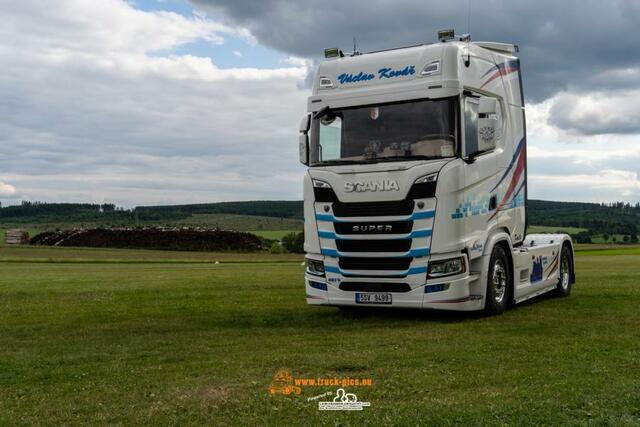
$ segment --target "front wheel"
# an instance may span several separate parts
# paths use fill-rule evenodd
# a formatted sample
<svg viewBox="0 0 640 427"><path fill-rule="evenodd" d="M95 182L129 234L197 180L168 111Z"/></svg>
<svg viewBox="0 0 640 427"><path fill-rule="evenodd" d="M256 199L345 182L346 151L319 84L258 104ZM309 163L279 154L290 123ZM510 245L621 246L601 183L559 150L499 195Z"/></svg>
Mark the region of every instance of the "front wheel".
<svg viewBox="0 0 640 427"><path fill-rule="evenodd" d="M562 249L560 253L560 268L558 282L556 288L556 295L560 297L565 297L570 295L571 289L571 276L572 272L571 251L568 245L563 245Z"/></svg>
<svg viewBox="0 0 640 427"><path fill-rule="evenodd" d="M503 313L506 309L509 301L510 295L509 287L511 282L509 262L508 258L502 246L496 245L493 249L490 261L488 275L486 296L485 309L486 313L492 315Z"/></svg>

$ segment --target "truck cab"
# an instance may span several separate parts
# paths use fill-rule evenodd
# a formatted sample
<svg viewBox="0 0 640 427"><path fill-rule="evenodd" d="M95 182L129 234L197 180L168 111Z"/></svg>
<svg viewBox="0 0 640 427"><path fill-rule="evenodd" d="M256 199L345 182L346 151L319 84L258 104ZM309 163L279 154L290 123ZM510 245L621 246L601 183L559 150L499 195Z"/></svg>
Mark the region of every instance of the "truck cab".
<svg viewBox="0 0 640 427"><path fill-rule="evenodd" d="M319 65L308 102L308 110L300 125L300 161L309 167L304 177L304 197L306 270L305 281L307 302L311 305L408 307L500 313L513 304L551 290L567 296L575 279L572 242L568 235L526 235L527 168L525 115L520 64L516 45L491 42L471 42L468 36L456 40L451 36L438 42L362 54L345 55L338 49L325 50L326 60Z"/></svg>

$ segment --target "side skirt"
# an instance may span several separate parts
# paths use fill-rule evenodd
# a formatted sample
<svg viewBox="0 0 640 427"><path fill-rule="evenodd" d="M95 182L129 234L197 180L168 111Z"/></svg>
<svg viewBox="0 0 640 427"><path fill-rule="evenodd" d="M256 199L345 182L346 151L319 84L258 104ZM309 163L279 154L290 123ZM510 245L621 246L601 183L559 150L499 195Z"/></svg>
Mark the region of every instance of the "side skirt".
<svg viewBox="0 0 640 427"><path fill-rule="evenodd" d="M556 289L557 284L553 284L538 290L537 291L515 300L516 304L517 304L525 301Z"/></svg>

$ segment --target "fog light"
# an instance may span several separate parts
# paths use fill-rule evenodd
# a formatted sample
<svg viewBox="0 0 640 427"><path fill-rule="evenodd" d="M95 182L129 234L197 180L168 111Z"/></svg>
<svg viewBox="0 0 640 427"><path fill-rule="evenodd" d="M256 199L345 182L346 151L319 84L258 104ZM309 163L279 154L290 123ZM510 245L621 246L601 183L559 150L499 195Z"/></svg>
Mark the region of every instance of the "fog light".
<svg viewBox="0 0 640 427"><path fill-rule="evenodd" d="M443 284L429 285L425 286L425 293L431 293L444 291L448 289L450 284L446 283L448 284Z"/></svg>
<svg viewBox="0 0 640 427"><path fill-rule="evenodd" d="M319 289L317 290L327 291L327 287L326 283L313 281L310 281L309 284L312 288Z"/></svg>

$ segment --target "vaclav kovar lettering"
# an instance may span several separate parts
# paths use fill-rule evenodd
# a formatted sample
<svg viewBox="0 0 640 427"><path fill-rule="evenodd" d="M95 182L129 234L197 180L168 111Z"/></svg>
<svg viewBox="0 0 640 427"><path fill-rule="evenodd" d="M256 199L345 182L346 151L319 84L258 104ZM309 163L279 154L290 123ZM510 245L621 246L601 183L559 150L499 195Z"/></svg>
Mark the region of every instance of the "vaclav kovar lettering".
<svg viewBox="0 0 640 427"><path fill-rule="evenodd" d="M411 65L410 67L409 65L401 69L395 69L386 67L378 70L378 79L385 79L408 76L415 74L415 66ZM371 73L359 72L358 74L348 73L342 73L337 77L341 84L354 83L364 81L369 81L375 79L375 75Z"/></svg>

